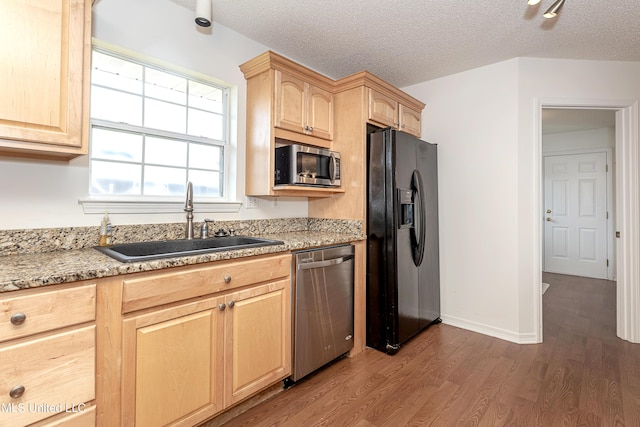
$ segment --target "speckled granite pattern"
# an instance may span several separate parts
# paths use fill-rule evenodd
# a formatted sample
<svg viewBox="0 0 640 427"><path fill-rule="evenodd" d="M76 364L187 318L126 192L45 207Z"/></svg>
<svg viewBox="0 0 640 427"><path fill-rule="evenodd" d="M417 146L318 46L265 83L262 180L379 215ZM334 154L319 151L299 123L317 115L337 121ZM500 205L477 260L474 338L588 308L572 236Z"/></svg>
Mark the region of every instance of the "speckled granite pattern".
<svg viewBox="0 0 640 427"><path fill-rule="evenodd" d="M222 260L258 255L298 250L353 242L366 239L357 224L353 224L349 221L330 221L334 224L325 226L333 232L309 230L307 222L303 230L286 232L272 222L267 225L251 225L261 230L270 231L271 226L279 232L252 233L252 235L283 241L284 244L239 250L224 251L194 256L188 256L132 263L122 263L105 255L91 247L35 253L16 254L0 257L0 293L10 291L105 277ZM315 227L325 229L324 225L315 224ZM299 227L297 220L293 228ZM239 234L250 235L244 232ZM238 224L243 225L241 220Z"/></svg>
<svg viewBox="0 0 640 427"><path fill-rule="evenodd" d="M81 227L17 230L0 230L0 257L10 255L90 248L98 244L99 226L94 227ZM252 236L270 233L275 233L305 231L325 231L337 233L361 233L361 222L356 220L335 220L308 218L284 218L278 219L228 221L216 221L210 226L213 231L221 228L225 230L234 229L237 235L248 235ZM162 224L114 225L112 239L113 244L169 239L176 239L183 238L185 233L185 223L180 223ZM195 236L200 236L200 229L203 223L194 223Z"/></svg>

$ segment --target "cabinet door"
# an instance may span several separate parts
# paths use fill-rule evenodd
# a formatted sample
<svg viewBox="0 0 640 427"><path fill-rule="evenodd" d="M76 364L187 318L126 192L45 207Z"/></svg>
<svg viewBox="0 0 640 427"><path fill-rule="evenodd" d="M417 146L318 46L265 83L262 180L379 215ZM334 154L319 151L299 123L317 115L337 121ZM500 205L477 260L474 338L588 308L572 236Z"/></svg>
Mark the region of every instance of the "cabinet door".
<svg viewBox="0 0 640 427"><path fill-rule="evenodd" d="M398 129L398 102L391 98L372 89L369 89L369 120L388 126Z"/></svg>
<svg viewBox="0 0 640 427"><path fill-rule="evenodd" d="M279 71L275 71L276 81L275 88L276 92L275 103L275 126L281 128L301 133L305 132L307 109L305 90L306 83L300 79Z"/></svg>
<svg viewBox="0 0 640 427"><path fill-rule="evenodd" d="M23 0L3 2L0 17L0 58L0 79L3 83L2 94L0 98L0 140L0 148L22 151L30 150L82 154L87 151L83 139L84 114L88 97L84 90L84 76L88 74L84 66L89 63L85 55L90 55L90 19L91 5L89 0Z"/></svg>
<svg viewBox="0 0 640 427"><path fill-rule="evenodd" d="M333 94L330 92L311 85L309 85L308 96L309 107L308 120L311 135L324 139L331 140L333 136L333 111L334 101Z"/></svg>
<svg viewBox="0 0 640 427"><path fill-rule="evenodd" d="M400 130L415 136L419 138L421 135L421 113L401 104L399 106L399 114Z"/></svg>
<svg viewBox="0 0 640 427"><path fill-rule="evenodd" d="M193 425L211 416L222 409L222 396L221 381L223 345L221 331L223 315L216 305L216 298L204 302L175 307L127 319L123 323L125 360L123 364L123 424L144 426L159 425ZM209 307L202 310L203 305Z"/></svg>
<svg viewBox="0 0 640 427"><path fill-rule="evenodd" d="M225 315L225 341L227 345L225 376L225 407L233 404L290 375L291 369L291 334L290 301L290 279L278 281L227 295L225 301L228 308Z"/></svg>

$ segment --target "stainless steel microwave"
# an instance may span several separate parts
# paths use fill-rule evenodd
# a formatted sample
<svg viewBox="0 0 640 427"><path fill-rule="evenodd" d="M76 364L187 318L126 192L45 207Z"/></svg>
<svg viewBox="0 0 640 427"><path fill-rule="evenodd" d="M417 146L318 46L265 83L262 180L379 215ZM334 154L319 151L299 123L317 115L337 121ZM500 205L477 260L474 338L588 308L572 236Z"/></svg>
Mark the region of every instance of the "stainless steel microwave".
<svg viewBox="0 0 640 427"><path fill-rule="evenodd" d="M276 148L274 181L275 185L295 185L312 186L337 187L341 185L341 174L340 153L324 149L295 144L281 146Z"/></svg>

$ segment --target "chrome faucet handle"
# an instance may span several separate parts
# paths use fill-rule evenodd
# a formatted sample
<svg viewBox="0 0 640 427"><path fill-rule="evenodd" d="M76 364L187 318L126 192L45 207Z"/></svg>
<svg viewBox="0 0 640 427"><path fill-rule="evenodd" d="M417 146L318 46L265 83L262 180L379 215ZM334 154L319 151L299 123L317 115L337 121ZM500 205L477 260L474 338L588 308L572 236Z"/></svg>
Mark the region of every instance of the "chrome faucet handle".
<svg viewBox="0 0 640 427"><path fill-rule="evenodd" d="M209 232L208 224L215 222L211 219L204 219L201 228L201 238L204 239L208 237L208 230Z"/></svg>
<svg viewBox="0 0 640 427"><path fill-rule="evenodd" d="M228 234L224 229L220 228L217 232L215 232L214 236L217 237L223 237L228 236Z"/></svg>
<svg viewBox="0 0 640 427"><path fill-rule="evenodd" d="M194 235L193 224L193 189L192 184L189 180L187 187L185 205L184 211L187 213L186 218L186 226L185 235L186 239L193 239Z"/></svg>
<svg viewBox="0 0 640 427"><path fill-rule="evenodd" d="M184 211L188 212L193 211L193 187L191 182L189 181L187 184L186 198Z"/></svg>

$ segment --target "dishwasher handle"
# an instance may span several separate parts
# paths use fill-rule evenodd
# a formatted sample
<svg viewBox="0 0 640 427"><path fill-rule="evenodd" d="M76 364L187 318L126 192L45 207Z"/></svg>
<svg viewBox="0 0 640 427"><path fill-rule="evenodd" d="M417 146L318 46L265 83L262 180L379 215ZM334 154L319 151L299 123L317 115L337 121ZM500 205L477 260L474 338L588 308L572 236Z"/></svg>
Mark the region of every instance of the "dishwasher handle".
<svg viewBox="0 0 640 427"><path fill-rule="evenodd" d="M353 259L355 255L348 255L341 257L322 261L310 262L302 262L298 264L297 268L302 270L327 267L340 264L346 261Z"/></svg>

